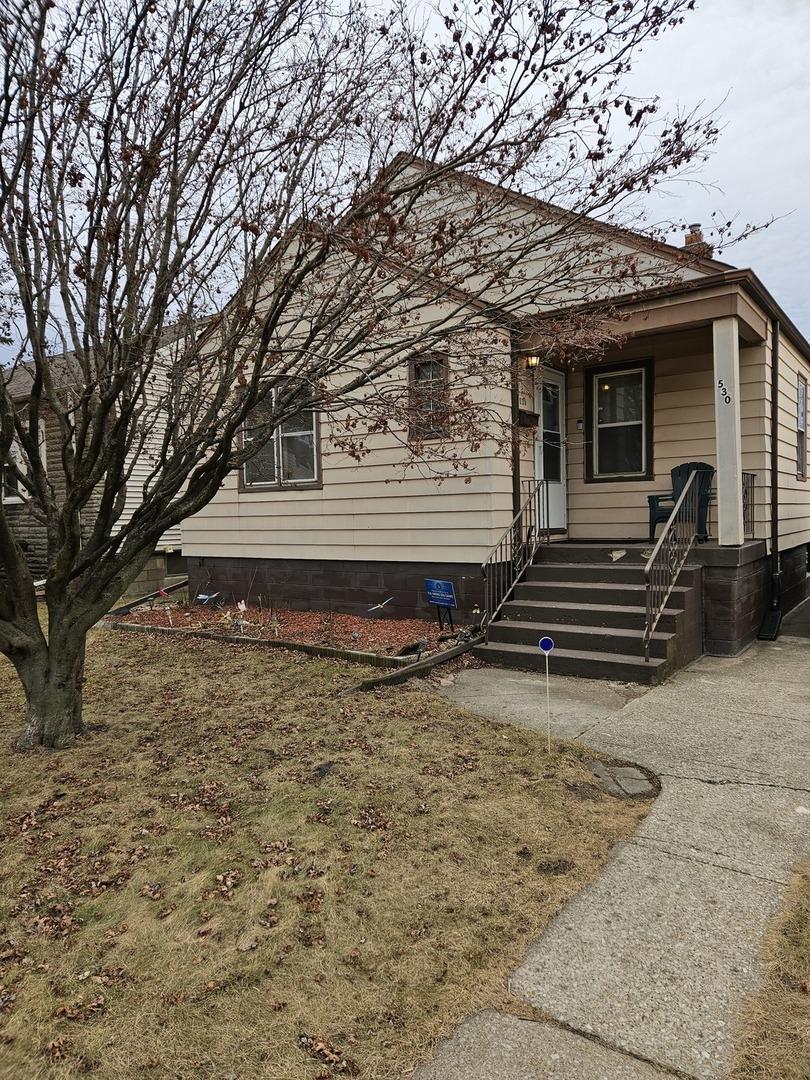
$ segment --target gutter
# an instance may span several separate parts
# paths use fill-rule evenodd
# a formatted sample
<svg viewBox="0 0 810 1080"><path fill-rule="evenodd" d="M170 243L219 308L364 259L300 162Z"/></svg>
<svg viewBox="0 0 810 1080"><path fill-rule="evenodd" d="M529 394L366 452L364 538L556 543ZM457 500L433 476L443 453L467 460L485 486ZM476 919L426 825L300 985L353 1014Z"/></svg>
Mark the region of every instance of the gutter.
<svg viewBox="0 0 810 1080"><path fill-rule="evenodd" d="M605 302L588 302L554 310L554 315L593 312L601 307L617 311L666 298L697 293L703 290L725 285L738 286L756 302L770 319L778 321L781 331L792 343L806 360L810 361L810 343L778 303L752 269L736 269L615 297ZM542 329L543 323L551 315L527 317L519 327L520 332L527 334Z"/></svg>

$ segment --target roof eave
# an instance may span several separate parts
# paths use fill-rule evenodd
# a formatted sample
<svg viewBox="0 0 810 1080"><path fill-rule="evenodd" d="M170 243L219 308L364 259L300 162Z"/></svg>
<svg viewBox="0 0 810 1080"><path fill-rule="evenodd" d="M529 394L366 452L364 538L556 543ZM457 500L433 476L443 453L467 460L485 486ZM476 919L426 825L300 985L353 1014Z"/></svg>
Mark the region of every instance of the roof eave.
<svg viewBox="0 0 810 1080"><path fill-rule="evenodd" d="M546 319L558 317L562 313L597 311L602 308L618 311L657 300L700 292L723 285L737 285L759 304L767 315L778 320L782 331L800 351L804 358L810 362L810 343L751 268L729 270L699 278L629 294L609 300L588 302L555 309L547 313L529 316L514 327L523 333L540 328Z"/></svg>

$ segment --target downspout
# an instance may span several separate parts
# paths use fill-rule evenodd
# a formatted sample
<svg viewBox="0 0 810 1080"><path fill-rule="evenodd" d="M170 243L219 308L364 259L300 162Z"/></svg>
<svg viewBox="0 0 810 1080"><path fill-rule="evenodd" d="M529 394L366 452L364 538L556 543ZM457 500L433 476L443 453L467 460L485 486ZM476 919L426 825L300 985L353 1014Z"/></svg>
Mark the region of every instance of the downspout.
<svg viewBox="0 0 810 1080"><path fill-rule="evenodd" d="M511 352L511 380L510 387L512 436L511 440L512 480L512 512L514 518L520 511L522 502L521 497L521 473L519 423L519 371L520 355L513 346Z"/></svg>
<svg viewBox="0 0 810 1080"><path fill-rule="evenodd" d="M778 636L782 619L782 589L781 560L779 550L779 458L778 449L779 393L779 348L780 324L778 318L772 317L770 322L771 336L771 365L770 488L771 560L771 576L769 605L759 630L758 638L762 640L775 640Z"/></svg>

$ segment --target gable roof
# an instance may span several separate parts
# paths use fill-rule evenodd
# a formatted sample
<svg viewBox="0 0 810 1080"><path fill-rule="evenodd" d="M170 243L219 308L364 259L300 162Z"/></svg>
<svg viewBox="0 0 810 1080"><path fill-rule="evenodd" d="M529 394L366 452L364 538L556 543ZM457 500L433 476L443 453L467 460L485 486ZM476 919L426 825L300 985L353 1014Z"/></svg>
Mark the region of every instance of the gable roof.
<svg viewBox="0 0 810 1080"><path fill-rule="evenodd" d="M490 193L497 193L518 206L583 225L588 228L647 252L695 269L707 274L736 269L732 264L697 254L693 251L657 240L647 234L600 220L587 214L574 212L534 196L473 176L462 169L446 168L446 174L471 187ZM382 183L389 173L409 164L421 170L436 169L443 171L441 166L406 152L400 152L379 176L378 183Z"/></svg>
<svg viewBox="0 0 810 1080"><path fill-rule="evenodd" d="M659 298L692 293L719 285L738 285L772 318L779 321L780 330L810 363L810 342L751 268L739 268L729 263L700 255L653 238L643 233L601 221L588 215L575 213L535 197L473 176L460 169L448 169L447 175L486 192L496 192L519 206L566 218L644 251L655 254L701 272L702 276L625 294L611 298L609 306L619 308ZM598 310L606 301L600 300L556 308L552 311L523 318L507 317L494 303L486 304L496 317L500 314L505 323L522 327L539 324L563 310L574 311ZM438 168L436 164L403 151L396 156L382 175L408 164L420 169Z"/></svg>

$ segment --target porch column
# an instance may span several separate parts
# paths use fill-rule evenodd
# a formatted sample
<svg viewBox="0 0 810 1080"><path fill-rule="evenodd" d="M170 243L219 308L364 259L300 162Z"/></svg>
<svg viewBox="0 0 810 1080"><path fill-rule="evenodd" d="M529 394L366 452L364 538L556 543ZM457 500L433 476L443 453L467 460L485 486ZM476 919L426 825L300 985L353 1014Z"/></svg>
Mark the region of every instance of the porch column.
<svg viewBox="0 0 810 1080"><path fill-rule="evenodd" d="M718 543L724 546L734 546L744 543L742 477L739 341L737 316L732 316L713 321L713 354L717 463L716 489L717 497Z"/></svg>

